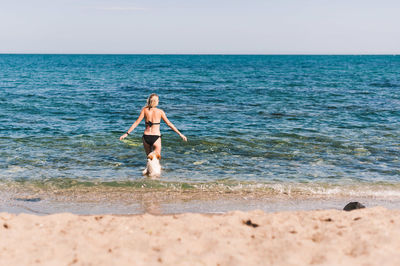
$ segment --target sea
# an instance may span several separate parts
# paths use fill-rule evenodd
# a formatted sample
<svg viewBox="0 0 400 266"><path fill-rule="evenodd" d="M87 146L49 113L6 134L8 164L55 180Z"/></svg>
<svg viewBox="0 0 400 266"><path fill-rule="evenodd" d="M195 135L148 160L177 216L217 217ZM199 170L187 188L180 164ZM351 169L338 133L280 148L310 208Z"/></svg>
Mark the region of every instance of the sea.
<svg viewBox="0 0 400 266"><path fill-rule="evenodd" d="M121 207L122 198L146 199L147 204L154 199L178 199L182 202L205 201L210 198L216 199L239 198L242 205L245 198L291 199L340 198L351 199L360 197L387 202L400 198L400 56L392 55L94 55L0 54L0 211L37 212L44 209L48 212L68 211L88 213L103 203L97 212L124 213L140 213L140 207ZM158 107L165 111L168 118L189 140L185 142L163 122L161 125L162 137L162 176L156 180L143 177L142 172L146 165L146 156L142 143L144 120L123 142L118 139L136 120L150 93L158 93L160 102ZM200 204L190 210L202 207L205 212L212 209ZM83 202L98 199L89 207Z"/></svg>

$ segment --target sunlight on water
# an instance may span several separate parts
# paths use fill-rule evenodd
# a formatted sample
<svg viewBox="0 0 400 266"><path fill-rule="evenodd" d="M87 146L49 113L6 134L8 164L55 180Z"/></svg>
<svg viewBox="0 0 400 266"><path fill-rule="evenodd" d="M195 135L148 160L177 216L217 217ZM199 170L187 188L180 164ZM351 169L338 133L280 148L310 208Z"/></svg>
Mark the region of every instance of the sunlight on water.
<svg viewBox="0 0 400 266"><path fill-rule="evenodd" d="M399 159L400 127L400 80L397 74L400 69L400 58L387 56L210 56L38 55L0 55L0 154L0 182L15 182L16 186L58 187L58 189L85 186L107 186L164 189L187 189L212 190L216 188L224 190L264 189L270 193L340 194L379 195L397 196L400 173ZM146 163L141 137L144 129L143 123L122 142L118 139L136 119L148 96L152 91L160 94L160 108L165 110L170 120L189 138L186 144L164 124L160 125L163 135L162 179L155 183L149 183L140 175Z"/></svg>

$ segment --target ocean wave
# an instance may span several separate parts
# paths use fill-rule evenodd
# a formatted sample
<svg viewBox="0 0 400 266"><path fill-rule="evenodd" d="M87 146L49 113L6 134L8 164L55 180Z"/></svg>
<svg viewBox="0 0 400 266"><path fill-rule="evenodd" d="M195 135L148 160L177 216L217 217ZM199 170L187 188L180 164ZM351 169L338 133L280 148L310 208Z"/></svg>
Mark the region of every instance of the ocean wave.
<svg viewBox="0 0 400 266"><path fill-rule="evenodd" d="M183 193L207 193L224 195L244 194L257 197L273 197L278 196L301 197L366 197L392 199L400 199L400 183L389 183L385 182L369 183L361 183L352 182L339 184L325 183L267 182L243 182L231 180L223 180L211 182L172 182L146 179L117 181L85 180L79 180L64 178L59 179L37 180L0 180L0 191L12 191L16 192L21 191L55 193L87 193L91 192L96 193L120 192L133 193L157 192L164 193L178 192Z"/></svg>

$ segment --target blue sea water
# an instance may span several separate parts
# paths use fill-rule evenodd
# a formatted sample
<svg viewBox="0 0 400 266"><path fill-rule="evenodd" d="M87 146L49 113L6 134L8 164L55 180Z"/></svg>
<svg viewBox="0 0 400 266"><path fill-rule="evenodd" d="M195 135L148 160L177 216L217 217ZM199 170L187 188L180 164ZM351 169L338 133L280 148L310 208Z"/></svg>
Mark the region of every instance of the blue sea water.
<svg viewBox="0 0 400 266"><path fill-rule="evenodd" d="M160 95L160 108L164 110L171 122L189 138L186 144L164 124L161 125L163 147L162 156L163 174L158 184L201 184L205 187L215 184L234 184L239 190L241 184L276 187L289 185L301 187L328 188L332 186L343 188L362 186L387 186L400 193L400 56L225 55L4 55L0 56L0 182L11 184L37 183L42 185L57 182L64 185L85 184L89 187L100 183L127 186L134 186L146 184L141 174L146 161L141 139L144 128L144 122L122 143L119 138L137 118L150 92Z"/></svg>

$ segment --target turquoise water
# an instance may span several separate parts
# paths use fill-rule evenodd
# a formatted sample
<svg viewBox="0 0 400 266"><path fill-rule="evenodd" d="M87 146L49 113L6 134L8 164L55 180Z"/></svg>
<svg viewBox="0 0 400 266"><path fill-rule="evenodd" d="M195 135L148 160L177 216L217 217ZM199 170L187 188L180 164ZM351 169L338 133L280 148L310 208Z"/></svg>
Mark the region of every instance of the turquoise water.
<svg viewBox="0 0 400 266"><path fill-rule="evenodd" d="M178 183L180 187L234 186L239 190L243 184L255 187L267 185L271 187L288 186L344 189L360 186L360 193L367 187L382 186L400 192L400 56L290 56L194 55L0 55L0 181L9 184L62 184L67 186L104 184L139 187L147 185L141 174L147 160L141 142L144 122L122 143L118 138L135 121L149 94L154 92L160 95L160 106L171 120L189 139L186 144L164 124L160 125L163 136L163 174L155 188L173 186Z"/></svg>

